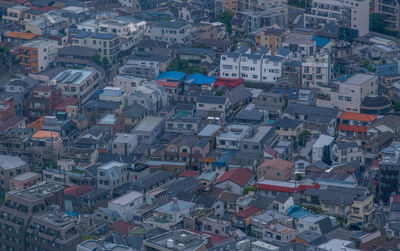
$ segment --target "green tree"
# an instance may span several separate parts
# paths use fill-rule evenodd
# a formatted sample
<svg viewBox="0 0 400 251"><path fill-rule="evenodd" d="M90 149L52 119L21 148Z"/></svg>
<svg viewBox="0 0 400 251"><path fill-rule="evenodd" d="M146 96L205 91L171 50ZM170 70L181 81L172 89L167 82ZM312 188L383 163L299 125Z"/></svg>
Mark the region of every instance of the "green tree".
<svg viewBox="0 0 400 251"><path fill-rule="evenodd" d="M400 111L400 102L396 102L395 104L394 102L393 108L396 112Z"/></svg>
<svg viewBox="0 0 400 251"><path fill-rule="evenodd" d="M370 13L369 24L369 28L372 32L373 31L381 33L385 33L385 29L387 25L386 20L385 22L384 17L382 14L376 13L372 13L371 15Z"/></svg>
<svg viewBox="0 0 400 251"><path fill-rule="evenodd" d="M8 48L6 47L2 47L1 45L0 50L0 61L1 65L8 65L8 61L10 56L10 52Z"/></svg>
<svg viewBox="0 0 400 251"><path fill-rule="evenodd" d="M231 11L227 10L222 12L221 12L219 16L219 20L220 22L225 24L226 25L228 34L230 35L232 31L232 23L233 13Z"/></svg>
<svg viewBox="0 0 400 251"><path fill-rule="evenodd" d="M298 142L299 146L305 146L311 136L311 132L307 131L309 130L305 130L299 134L299 137Z"/></svg>
<svg viewBox="0 0 400 251"><path fill-rule="evenodd" d="M243 194L245 195L249 193L251 191L255 192L258 190L254 187L252 186L248 186L243 190Z"/></svg>
<svg viewBox="0 0 400 251"><path fill-rule="evenodd" d="M187 74L200 73L204 75L207 75L208 73L207 69L203 67L200 67L189 64L189 62L185 60L175 59L174 59L169 65L167 69L169 71L181 71L187 73Z"/></svg>
<svg viewBox="0 0 400 251"><path fill-rule="evenodd" d="M101 58L100 54L96 54L92 56L92 61L97 64L100 65L101 63Z"/></svg>
<svg viewBox="0 0 400 251"><path fill-rule="evenodd" d="M109 61L107 57L103 57L102 60L102 64L107 67L109 65Z"/></svg>

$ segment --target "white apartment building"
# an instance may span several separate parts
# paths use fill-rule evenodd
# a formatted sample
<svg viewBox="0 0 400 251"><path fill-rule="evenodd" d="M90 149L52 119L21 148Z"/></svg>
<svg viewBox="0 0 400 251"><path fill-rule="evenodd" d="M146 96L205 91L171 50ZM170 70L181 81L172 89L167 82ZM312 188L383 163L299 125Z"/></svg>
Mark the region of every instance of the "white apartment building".
<svg viewBox="0 0 400 251"><path fill-rule="evenodd" d="M120 51L120 45L118 36L112 33L94 33L82 31L76 35L72 37L73 46L89 47L98 51L102 58L105 57L109 60L110 63L114 61L117 57Z"/></svg>
<svg viewBox="0 0 400 251"><path fill-rule="evenodd" d="M264 55L260 54L256 53L258 54L245 54L241 56L240 61L240 77L246 80L256 82L261 82L262 77L261 76L261 67L262 59Z"/></svg>
<svg viewBox="0 0 400 251"><path fill-rule="evenodd" d="M143 193L135 191L133 191L116 198L108 202L108 209L114 210L119 213L123 221L131 221L133 218L136 209L137 209L144 204L144 197Z"/></svg>
<svg viewBox="0 0 400 251"><path fill-rule="evenodd" d="M118 87L128 94L137 89L137 87L144 86L146 83L148 81L142 78L129 75L117 75L114 79L114 87Z"/></svg>
<svg viewBox="0 0 400 251"><path fill-rule="evenodd" d="M313 38L313 34L312 33L295 30L288 34L285 40L283 41L282 46L288 49L292 52L290 55L290 59L298 61L303 61L307 58L314 55L316 51L316 42Z"/></svg>
<svg viewBox="0 0 400 251"><path fill-rule="evenodd" d="M58 44L56 40L45 39L40 39L38 40L34 40L23 44L19 46L20 53L19 56L21 60L20 65L25 68L29 72L37 73L44 70L48 68L50 64L56 60L58 51Z"/></svg>
<svg viewBox="0 0 400 251"><path fill-rule="evenodd" d="M264 51L260 50L250 54L250 50L246 50L244 54L239 51L231 52L224 53L221 57L220 62L220 77L227 78L242 78L246 81L250 82L267 83L272 83L276 81L282 74L282 63L285 57L278 56L274 56L268 55L268 51Z"/></svg>
<svg viewBox="0 0 400 251"><path fill-rule="evenodd" d="M101 79L99 71L89 70L85 70L69 69L71 70L66 70L60 73L55 77L50 82L55 85L62 90L62 96L69 97L74 97L79 98L81 103L85 103L88 99L89 100L95 90L96 90Z"/></svg>
<svg viewBox="0 0 400 251"><path fill-rule="evenodd" d="M186 44L190 42L193 38L192 28L191 24L182 20L178 19L176 20L170 20L172 21L163 20L156 24L151 26L148 30L148 34L151 40L152 39L167 42L174 42Z"/></svg>
<svg viewBox="0 0 400 251"><path fill-rule="evenodd" d="M282 76L282 65L284 58L279 56L270 56L268 55L263 57L261 66L262 68L262 81L260 82L272 83L276 82L276 80Z"/></svg>
<svg viewBox="0 0 400 251"><path fill-rule="evenodd" d="M321 162L329 163L331 159L331 148L335 139L334 137L329 136L325 135L321 135L318 139L313 145L312 150L312 162L323 161Z"/></svg>
<svg viewBox="0 0 400 251"><path fill-rule="evenodd" d="M331 68L330 55L327 54L323 55L318 54L314 54L313 56L307 58L305 62L302 63L302 86L306 88L317 88L321 86L327 86L331 79Z"/></svg>
<svg viewBox="0 0 400 251"><path fill-rule="evenodd" d="M377 76L368 74L354 74L354 75L343 78L333 82L333 86L329 88L319 88L325 96L322 98L318 98L316 102L316 106L335 108L348 112L353 112L360 113L360 106L363 101L367 96L374 95L378 95L378 80Z"/></svg>
<svg viewBox="0 0 400 251"><path fill-rule="evenodd" d="M335 23L343 27L350 28L358 31L358 36L363 36L369 32L369 1L365 0L312 0L311 13L304 13L304 24L306 28L317 28L327 23Z"/></svg>

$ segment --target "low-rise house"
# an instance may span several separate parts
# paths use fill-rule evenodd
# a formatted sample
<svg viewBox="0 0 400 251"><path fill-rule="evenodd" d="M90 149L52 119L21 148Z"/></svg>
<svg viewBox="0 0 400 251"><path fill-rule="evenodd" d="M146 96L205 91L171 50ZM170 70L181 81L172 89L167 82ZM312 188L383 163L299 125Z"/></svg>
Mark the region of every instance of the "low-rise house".
<svg viewBox="0 0 400 251"><path fill-rule="evenodd" d="M283 194L278 194L278 196L273 199L273 209L285 214L294 204L294 200L292 196L291 195L282 193Z"/></svg>
<svg viewBox="0 0 400 251"><path fill-rule="evenodd" d="M226 126L225 130L220 132L216 138L216 143L217 143L216 147L220 149L233 150L239 150L241 147L241 141L246 138L244 137L249 137L251 134L251 128L249 125L241 124L233 124Z"/></svg>
<svg viewBox="0 0 400 251"><path fill-rule="evenodd" d="M58 51L57 62L60 65L66 67L74 67L85 66L91 63L92 61L93 56L97 54L99 52L98 51L92 48L87 47L73 46L68 46L70 47L65 47L61 49Z"/></svg>
<svg viewBox="0 0 400 251"><path fill-rule="evenodd" d="M214 121L220 123L225 120L226 115L227 117L228 107L228 98L223 96L200 95L197 99L196 104L197 117L204 119L208 121Z"/></svg>
<svg viewBox="0 0 400 251"><path fill-rule="evenodd" d="M192 210L193 211L196 204L195 203L183 201L173 197L173 200L167 203L162 206L155 209L151 218L145 220L144 224L152 228L160 228L164 229L168 231L175 230L183 227L183 221L184 217L188 217Z"/></svg>
<svg viewBox="0 0 400 251"><path fill-rule="evenodd" d="M168 94L163 86L151 82L143 86L138 87L128 95L127 99L128 107L135 103L139 104L147 109L149 113L155 114L165 107L168 103Z"/></svg>
<svg viewBox="0 0 400 251"><path fill-rule="evenodd" d="M266 228L266 233L263 237L264 240L270 241L274 241L280 243L290 243L294 241L296 237L297 231L294 229L290 227L277 223L270 223Z"/></svg>
<svg viewBox="0 0 400 251"><path fill-rule="evenodd" d="M326 215L320 214L316 215L308 215L301 218L300 218L296 224L297 229L299 233L301 233L305 231L311 231L319 234L324 235L330 232L339 227L339 225L334 217L330 217Z"/></svg>
<svg viewBox="0 0 400 251"><path fill-rule="evenodd" d="M335 138L330 136L325 135L321 135L313 145L312 148L312 162L322 161L323 162L327 164L331 164L332 162L332 155L331 151L333 150L333 146Z"/></svg>
<svg viewBox="0 0 400 251"><path fill-rule="evenodd" d="M72 46L78 46L91 48L97 50L98 54L100 54L101 58L107 58L109 62L114 62L117 58L120 51L120 43L119 39L117 35L112 33L94 33L82 31L72 37Z"/></svg>
<svg viewBox="0 0 400 251"><path fill-rule="evenodd" d="M135 90L136 90L136 88L140 86L143 86L148 82L144 79L139 77L128 75L116 75L118 76L114 77L113 82L114 87L118 87L122 89L125 92L129 94L130 93Z"/></svg>
<svg viewBox="0 0 400 251"><path fill-rule="evenodd" d="M233 193L239 194L243 194L243 192L244 188L248 186L252 183L254 175L253 172L247 169L239 168L235 168L224 173L215 183L215 187L219 188L224 189Z"/></svg>
<svg viewBox="0 0 400 251"><path fill-rule="evenodd" d="M0 181L0 185L3 190L9 190L11 185L12 185L12 181L11 180L17 176L18 176L29 171L29 168L26 162L21 159L20 157L14 156L0 155L0 168L1 172Z"/></svg>
<svg viewBox="0 0 400 251"><path fill-rule="evenodd" d="M350 222L354 223L361 222L368 222L372 220L372 215L374 211L373 200L373 195L368 193L366 189L361 187L351 188L328 186L327 189L307 188L301 196L301 200L303 203L316 206L328 214L344 217Z"/></svg>
<svg viewBox="0 0 400 251"><path fill-rule="evenodd" d="M232 224L237 227L245 229L252 225L252 217L256 215L258 215L262 213L262 209L257 207L250 206L240 211L239 211L232 216Z"/></svg>
<svg viewBox="0 0 400 251"><path fill-rule="evenodd" d="M123 109L124 119L125 119L124 123L125 127L125 131L127 131L131 132L134 127L143 119L144 119L147 113L147 109L141 105L136 103L129 106L127 108Z"/></svg>
<svg viewBox="0 0 400 251"><path fill-rule="evenodd" d="M151 173L141 178L134 177L134 181L135 180L132 185L132 189L139 192L146 193L154 189L162 186L163 185L170 183L175 177L176 176L172 173L167 171L161 170Z"/></svg>
<svg viewBox="0 0 400 251"><path fill-rule="evenodd" d="M138 144L137 135L133 134L121 133L117 133L115 136L114 140L112 142L112 153L115 154L124 155L128 155L132 154L135 148L136 148Z"/></svg>
<svg viewBox="0 0 400 251"><path fill-rule="evenodd" d="M279 211L272 210L268 210L260 214L258 214L252 217L252 222L251 229L254 234L259 238L263 238L264 239L267 237L268 227L270 224L275 223L282 224L280 225L292 227L293 225L293 219L285 214L279 212Z"/></svg>
<svg viewBox="0 0 400 251"><path fill-rule="evenodd" d="M364 114L348 112L345 112L339 117L338 122L338 132L339 136L346 137L350 138L355 137L358 135L366 135L368 127L376 120L377 116L375 115Z"/></svg>
<svg viewBox="0 0 400 251"><path fill-rule="evenodd" d="M299 120L296 120L284 118L277 120L274 124L275 130L276 132L279 136L281 140L287 140L293 142L296 146L298 142L298 138L299 134L303 131L303 122Z"/></svg>
<svg viewBox="0 0 400 251"><path fill-rule="evenodd" d="M100 72L93 70L78 70L73 69L69 70L66 70L60 73L49 81L56 84L59 89L61 89L62 95L66 97L72 97L79 98L81 103L84 103L89 100L94 91L96 90L101 80Z"/></svg>
<svg viewBox="0 0 400 251"><path fill-rule="evenodd" d="M230 232L231 224L230 222L218 219L207 217L202 222L202 232L206 233L215 234L221 236L230 236Z"/></svg>
<svg viewBox="0 0 400 251"><path fill-rule="evenodd" d="M361 148L360 148L356 142L341 142L339 141L334 144L332 149L333 159L332 159L335 164L335 162L342 163L352 162L354 161L359 163L364 166L364 153Z"/></svg>
<svg viewBox="0 0 400 251"><path fill-rule="evenodd" d="M119 187L129 182L128 177L127 166L128 165L120 162L112 161L110 162L105 164L98 167L96 177L97 175L97 187L103 189L108 190L110 194L113 194L114 190Z"/></svg>
<svg viewBox="0 0 400 251"><path fill-rule="evenodd" d="M149 145L160 135L163 130L165 124L164 119L163 117L146 116L132 131L132 133L137 135L138 137L138 143L141 144L149 144Z"/></svg>
<svg viewBox="0 0 400 251"><path fill-rule="evenodd" d="M96 189L91 186L87 185L76 185L68 187L64 190L65 204L65 208L67 212L71 215L78 214L89 214L94 212L98 208L106 205L109 198L109 193L107 190L99 188L100 189Z"/></svg>
<svg viewBox="0 0 400 251"><path fill-rule="evenodd" d="M179 59L188 61L189 63L194 65L199 64L213 64L215 59L216 55L215 51L211 49L195 48L194 48L189 47L179 48L178 53Z"/></svg>
<svg viewBox="0 0 400 251"><path fill-rule="evenodd" d="M263 178L265 179L281 181L289 181L293 178L294 172L294 164L295 163L284 160L276 158L275 159L267 160L262 163L257 169L257 179Z"/></svg>
<svg viewBox="0 0 400 251"><path fill-rule="evenodd" d="M188 44L192 39L192 27L189 23L179 19L168 21L164 20L159 22L155 24L150 27L148 35L149 35L151 39L162 41L170 43L177 42L175 43Z"/></svg>
<svg viewBox="0 0 400 251"><path fill-rule="evenodd" d="M27 172L23 173L11 178L10 182L10 186L9 190L24 190L38 183L42 182L42 178L41 174L32 172Z"/></svg>
<svg viewBox="0 0 400 251"><path fill-rule="evenodd" d="M114 210L115 211L120 215L122 220L126 221L130 221L133 219L134 211L140 207L144 204L144 196L141 192L133 191L128 193L114 199L108 202L108 209Z"/></svg>
<svg viewBox="0 0 400 251"><path fill-rule="evenodd" d="M335 135L337 124L337 119L341 113L338 109L332 108L328 108L315 106L311 106L302 104L295 102L297 103L290 103L285 111L283 112L282 117L293 119L298 119L304 122L304 128L307 128L314 136L319 137L315 134L319 134L322 133L331 136ZM311 130L311 125L315 125L313 126L317 129ZM317 130L321 131L318 133Z"/></svg>

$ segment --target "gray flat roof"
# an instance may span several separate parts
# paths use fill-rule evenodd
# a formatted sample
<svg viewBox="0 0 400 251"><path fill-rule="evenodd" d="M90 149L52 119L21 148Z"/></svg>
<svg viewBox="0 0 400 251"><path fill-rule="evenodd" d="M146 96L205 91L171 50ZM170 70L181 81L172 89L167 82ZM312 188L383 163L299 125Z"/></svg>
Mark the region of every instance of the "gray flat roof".
<svg viewBox="0 0 400 251"><path fill-rule="evenodd" d="M27 172L22 174L21 174L13 178L15 180L20 181L24 181L34 177L38 175L40 175L40 174L33 172Z"/></svg>
<svg viewBox="0 0 400 251"><path fill-rule="evenodd" d="M26 164L26 162L21 159L22 158L16 156L0 155L0 168L7 170L16 168L22 166Z"/></svg>
<svg viewBox="0 0 400 251"><path fill-rule="evenodd" d="M376 77L375 75L365 74L360 74L360 73L352 76L343 82L343 83L348 84L357 85L361 85L370 80Z"/></svg>
<svg viewBox="0 0 400 251"><path fill-rule="evenodd" d="M133 131L133 132L138 131L151 131L155 129L159 124L163 122L164 118L161 117L147 116L139 123Z"/></svg>

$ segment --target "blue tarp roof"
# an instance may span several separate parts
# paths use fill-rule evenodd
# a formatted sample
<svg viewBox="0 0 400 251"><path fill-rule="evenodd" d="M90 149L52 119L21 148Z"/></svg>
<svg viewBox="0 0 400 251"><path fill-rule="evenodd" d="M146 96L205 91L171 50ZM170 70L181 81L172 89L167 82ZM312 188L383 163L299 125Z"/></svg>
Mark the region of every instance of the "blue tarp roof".
<svg viewBox="0 0 400 251"><path fill-rule="evenodd" d="M313 38L316 42L316 46L319 47L323 47L329 43L330 41L329 39L321 38L323 37L314 36Z"/></svg>
<svg viewBox="0 0 400 251"><path fill-rule="evenodd" d="M288 215L296 219L298 219L308 215L313 215L314 213L303 209L297 205L294 205L290 207L287 212Z"/></svg>
<svg viewBox="0 0 400 251"><path fill-rule="evenodd" d="M179 81L183 79L186 74L187 73L176 71L168 71L159 75L157 79L162 80L160 79L174 80Z"/></svg>
<svg viewBox="0 0 400 251"><path fill-rule="evenodd" d="M187 83L191 83L200 85L202 84L206 84L210 85L216 81L216 78L214 77L209 77L204 75L200 73L195 73L190 75L185 79L186 84Z"/></svg>

